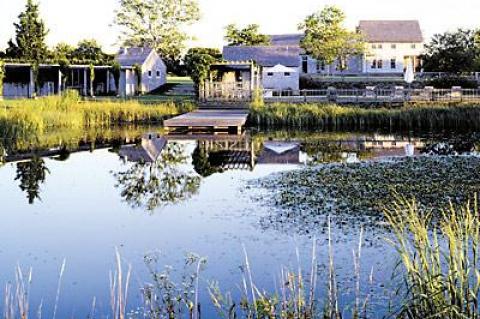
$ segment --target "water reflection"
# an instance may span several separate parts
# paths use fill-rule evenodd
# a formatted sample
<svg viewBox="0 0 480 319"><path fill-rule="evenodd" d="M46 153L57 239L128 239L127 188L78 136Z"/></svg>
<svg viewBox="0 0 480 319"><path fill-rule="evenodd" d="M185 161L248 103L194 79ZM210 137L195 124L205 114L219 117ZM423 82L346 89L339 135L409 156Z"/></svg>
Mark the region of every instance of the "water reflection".
<svg viewBox="0 0 480 319"><path fill-rule="evenodd" d="M15 181L19 181L19 188L27 194L28 203L33 205L36 199L41 200L40 194L41 192L41 186L45 181L46 177L50 172L48 168L47 168L43 159L35 155L31 160L22 162L18 162L16 165L16 172Z"/></svg>
<svg viewBox="0 0 480 319"><path fill-rule="evenodd" d="M116 180L116 187L121 190L121 197L133 207L142 207L149 211L152 211L159 207L164 205L177 203L187 199L196 194L200 186L200 177L196 174L186 167L188 158L186 154L185 145L177 143L167 143L163 137L159 136L153 138L150 136L142 139L141 145L132 147L125 147L120 150L120 155L126 159L134 162L133 166L129 164L126 170L114 173Z"/></svg>

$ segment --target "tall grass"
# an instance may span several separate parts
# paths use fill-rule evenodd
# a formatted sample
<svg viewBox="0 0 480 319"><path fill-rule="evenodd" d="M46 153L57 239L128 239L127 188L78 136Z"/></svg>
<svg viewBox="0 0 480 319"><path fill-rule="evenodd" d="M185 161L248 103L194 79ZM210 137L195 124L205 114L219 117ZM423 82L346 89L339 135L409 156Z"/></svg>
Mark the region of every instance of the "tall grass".
<svg viewBox="0 0 480 319"><path fill-rule="evenodd" d="M44 132L48 129L57 128L67 128L71 129L108 127L119 124L131 124L160 123L167 118L190 110L195 107L191 104L176 104L172 102L146 105L136 101L129 101L107 100L101 102L89 101L81 102L77 94L69 92L63 96L47 97L35 100L17 100L0 102L0 133L4 136L21 136L35 133Z"/></svg>
<svg viewBox="0 0 480 319"><path fill-rule="evenodd" d="M480 220L477 197L462 207L451 207L445 210L439 220L434 220L431 213L421 211L415 201L409 201L401 200L390 209L386 211L386 216L394 235L392 243L397 250L401 261L400 265L405 279L404 302L398 307L397 318L480 318L479 298L480 294L479 246L480 240Z"/></svg>
<svg viewBox="0 0 480 319"><path fill-rule="evenodd" d="M355 130L380 129L381 128L401 130L423 130L446 129L480 129L480 105L460 104L422 104L412 105L395 108L368 108L357 106L341 106L334 104L299 104L277 103L275 104L252 104L250 108L250 125L275 128L293 127L304 129L312 128L326 130L348 129Z"/></svg>

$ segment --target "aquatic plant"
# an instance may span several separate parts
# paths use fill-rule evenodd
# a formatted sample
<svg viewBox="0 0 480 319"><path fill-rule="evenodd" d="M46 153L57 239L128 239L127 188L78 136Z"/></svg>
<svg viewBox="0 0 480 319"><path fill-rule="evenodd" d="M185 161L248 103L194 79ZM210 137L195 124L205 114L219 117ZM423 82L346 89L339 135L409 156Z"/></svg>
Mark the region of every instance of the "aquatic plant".
<svg viewBox="0 0 480 319"><path fill-rule="evenodd" d="M5 111L0 113L0 138L20 138L31 135L39 135L50 129L61 128L77 129L82 128L107 128L115 125L126 124L137 124L160 123L167 118L194 109L193 104L176 104L172 102L157 104L143 104L137 101L127 100L129 101L107 100L101 102L93 101L80 101L78 94L69 90L64 96L47 97L35 100L14 100L4 101Z"/></svg>
<svg viewBox="0 0 480 319"><path fill-rule="evenodd" d="M401 270L401 275L405 281L405 285L399 292L403 298L403 302L397 305L396 318L480 318L480 310L478 300L480 293L479 251L480 235L480 226L478 201L476 195L472 200L460 206L450 205L447 209L442 209L440 218L435 218L431 211L422 209L415 200L406 200L401 198L384 211L393 235L391 242L398 252Z"/></svg>
<svg viewBox="0 0 480 319"><path fill-rule="evenodd" d="M337 220L344 221L347 225L349 220L354 220L354 225L376 225L384 220L382 210L394 202L398 194L410 198L416 197L421 208L432 209L434 213L440 213L439 209L451 203L460 204L468 199L468 194L480 192L480 158L475 156L435 157L422 156L415 158L392 159L387 161L352 164L332 164L316 166L310 168L277 174L252 182L249 186L265 190L257 199L278 207L261 220L262 227L290 232L294 231L304 234L312 234L315 230L319 231L325 223L325 217L331 215Z"/></svg>
<svg viewBox="0 0 480 319"><path fill-rule="evenodd" d="M380 107L344 106L333 104L310 104L278 103L261 105L252 104L250 108L250 124L254 126L278 128L286 127L309 128L324 130L352 129L356 130L379 129L401 130L466 129L480 129L480 105L461 103L452 104L440 102L435 104L416 104L393 108Z"/></svg>

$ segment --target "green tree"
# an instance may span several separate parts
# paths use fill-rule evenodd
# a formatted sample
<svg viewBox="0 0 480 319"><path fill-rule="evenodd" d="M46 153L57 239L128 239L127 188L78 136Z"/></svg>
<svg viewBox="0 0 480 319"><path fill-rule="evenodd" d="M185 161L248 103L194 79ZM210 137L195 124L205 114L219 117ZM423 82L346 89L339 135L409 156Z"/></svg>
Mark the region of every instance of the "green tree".
<svg viewBox="0 0 480 319"><path fill-rule="evenodd" d="M200 19L200 13L199 6L196 0L120 0L120 8L116 11L115 24L121 28L121 32L120 41L127 46L141 46L154 48L166 62L169 67L175 65L180 59L182 51L184 50L186 41L190 39L186 32L184 31L184 27L192 24Z"/></svg>
<svg viewBox="0 0 480 319"><path fill-rule="evenodd" d="M51 53L52 57L52 59L56 61L65 60L71 61L75 48L72 46L66 43L60 42L62 43L58 43L55 47L54 46Z"/></svg>
<svg viewBox="0 0 480 319"><path fill-rule="evenodd" d="M108 55L104 53L100 44L96 40L92 39L87 39L80 41L75 49L72 53L72 57L74 60L81 61L97 62L98 63L105 62L108 57Z"/></svg>
<svg viewBox="0 0 480 319"><path fill-rule="evenodd" d="M310 55L316 59L330 65L338 60L338 69L344 71L347 67L347 61L350 56L357 55L364 53L365 45L362 35L356 32L353 32L344 27L345 15L342 10L335 6L327 6L321 11L308 16L303 23L299 25L299 30L303 31L305 35L301 42L301 47Z"/></svg>
<svg viewBox="0 0 480 319"><path fill-rule="evenodd" d="M251 24L240 30L235 24L231 24L226 27L226 34L225 39L228 43L229 46L238 46L243 45L247 46L266 45L270 45L270 36L259 33L259 25L255 24Z"/></svg>
<svg viewBox="0 0 480 319"><path fill-rule="evenodd" d="M221 60L222 56L221 52L217 49L213 48L190 48L184 58L184 63L186 68L189 75L192 79L197 87L203 83L208 76L210 69L210 65L217 61Z"/></svg>
<svg viewBox="0 0 480 319"><path fill-rule="evenodd" d="M15 43L13 40L9 41L9 46L7 50L8 55L13 58L17 58L25 60L39 62L45 59L48 51L45 41L48 32L43 21L40 17L39 10L39 5L31 0L27 0L25 11L20 14L18 23L14 23L16 34Z"/></svg>
<svg viewBox="0 0 480 319"><path fill-rule="evenodd" d="M460 29L454 32L449 32L434 35L432 39L425 47L425 53L422 58L424 70L428 72L446 72L453 73L470 72L475 71L477 66L479 49L478 44L475 39L478 34L472 30L464 30Z"/></svg>

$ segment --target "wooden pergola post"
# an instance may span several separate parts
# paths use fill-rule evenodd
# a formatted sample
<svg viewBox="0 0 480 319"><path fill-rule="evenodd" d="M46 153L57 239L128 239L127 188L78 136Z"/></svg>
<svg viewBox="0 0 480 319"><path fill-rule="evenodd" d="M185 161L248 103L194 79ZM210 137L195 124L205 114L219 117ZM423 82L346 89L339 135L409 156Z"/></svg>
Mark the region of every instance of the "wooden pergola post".
<svg viewBox="0 0 480 319"><path fill-rule="evenodd" d="M83 95L86 96L87 96L87 70L85 66L83 70L84 75L83 82Z"/></svg>

